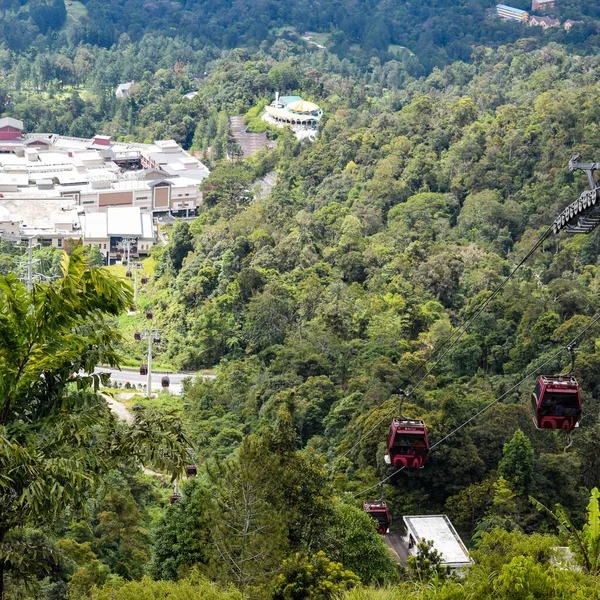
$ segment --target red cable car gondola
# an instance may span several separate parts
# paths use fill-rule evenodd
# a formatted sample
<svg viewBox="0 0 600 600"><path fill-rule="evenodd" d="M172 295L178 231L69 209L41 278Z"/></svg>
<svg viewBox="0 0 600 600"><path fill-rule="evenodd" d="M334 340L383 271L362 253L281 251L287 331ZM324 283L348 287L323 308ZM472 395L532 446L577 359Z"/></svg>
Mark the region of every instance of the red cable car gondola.
<svg viewBox="0 0 600 600"><path fill-rule="evenodd" d="M187 465L185 468L186 475L189 477L195 477L197 474L197 466L194 464L190 464L192 465Z"/></svg>
<svg viewBox="0 0 600 600"><path fill-rule="evenodd" d="M142 276L141 279L141 283L143 284L147 284L148 280L146 276Z"/></svg>
<svg viewBox="0 0 600 600"><path fill-rule="evenodd" d="M148 370L146 365L141 365L139 371L141 376L142 375L146 375L148 374Z"/></svg>
<svg viewBox="0 0 600 600"><path fill-rule="evenodd" d="M136 341L140 341L141 339L141 333L139 331L135 331L137 332L134 332L134 340Z"/></svg>
<svg viewBox="0 0 600 600"><path fill-rule="evenodd" d="M169 502L170 505L172 505L177 501L181 499L181 494L177 493L173 493L170 497Z"/></svg>
<svg viewBox="0 0 600 600"><path fill-rule="evenodd" d="M163 388L168 388L170 384L170 381L168 376L163 376L161 380L161 384Z"/></svg>
<svg viewBox="0 0 600 600"><path fill-rule="evenodd" d="M126 272L126 276L127 278L131 278L132 277L132 273L130 269L129 268Z"/></svg>
<svg viewBox="0 0 600 600"><path fill-rule="evenodd" d="M404 467L411 468L418 468L423 467L429 452L429 444L426 427L424 421L420 420L401 419L393 419L389 429L387 441L388 453L385 457L386 463L398 468Z"/></svg>
<svg viewBox="0 0 600 600"><path fill-rule="evenodd" d="M376 521L378 533L383 534L381 535L388 533L391 524L391 520L386 502L382 500L378 500L376 501L365 501L362 506L364 511Z"/></svg>
<svg viewBox="0 0 600 600"><path fill-rule="evenodd" d="M147 312L146 310L146 317L149 321L150 320L153 318L153 314L152 311L148 310Z"/></svg>
<svg viewBox="0 0 600 600"><path fill-rule="evenodd" d="M577 426L582 416L582 404L580 394L579 385L575 378L571 376L558 377L540 376L537 384L532 394L532 405L535 412L535 424L538 429L557 429L572 430Z"/></svg>

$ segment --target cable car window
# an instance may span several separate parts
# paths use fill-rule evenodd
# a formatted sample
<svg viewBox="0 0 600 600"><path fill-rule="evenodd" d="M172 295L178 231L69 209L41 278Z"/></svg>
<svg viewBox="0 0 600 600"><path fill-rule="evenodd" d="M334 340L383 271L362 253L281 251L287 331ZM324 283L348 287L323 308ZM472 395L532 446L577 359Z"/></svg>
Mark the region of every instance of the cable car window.
<svg viewBox="0 0 600 600"><path fill-rule="evenodd" d="M543 398L542 407L549 408L555 407L561 405L564 407L571 407L579 408L579 399L577 393L558 392L558 393L546 391Z"/></svg>
<svg viewBox="0 0 600 600"><path fill-rule="evenodd" d="M387 525L388 521L388 519L385 512L379 512L375 513L371 512L370 515L372 517L381 525Z"/></svg>
<svg viewBox="0 0 600 600"><path fill-rule="evenodd" d="M393 448L409 448L413 447L418 450L425 450L426 446L425 439L423 435L417 434L407 434L403 435L396 435L393 444Z"/></svg>

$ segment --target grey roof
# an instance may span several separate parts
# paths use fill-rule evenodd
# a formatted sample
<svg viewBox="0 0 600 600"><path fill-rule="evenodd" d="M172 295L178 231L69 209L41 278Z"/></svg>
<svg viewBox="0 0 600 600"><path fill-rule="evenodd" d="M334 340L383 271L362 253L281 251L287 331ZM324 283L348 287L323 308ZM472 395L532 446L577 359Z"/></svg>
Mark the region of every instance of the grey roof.
<svg viewBox="0 0 600 600"><path fill-rule="evenodd" d="M467 549L449 519L446 515L433 515L429 516L404 516L403 519L407 527L407 531L411 534L417 543L423 540L431 540L435 549L442 554L443 564L451 566L458 566L470 564L471 560Z"/></svg>
<svg viewBox="0 0 600 600"><path fill-rule="evenodd" d="M5 117L0 119L0 128L6 127L8 126L16 128L22 130L24 126L22 121L11 117Z"/></svg>

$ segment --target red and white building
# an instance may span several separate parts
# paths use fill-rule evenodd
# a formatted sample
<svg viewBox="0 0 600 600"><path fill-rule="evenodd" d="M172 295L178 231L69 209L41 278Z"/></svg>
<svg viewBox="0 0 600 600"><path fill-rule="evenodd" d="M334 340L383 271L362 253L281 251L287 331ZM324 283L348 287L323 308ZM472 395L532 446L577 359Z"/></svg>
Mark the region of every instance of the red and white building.
<svg viewBox="0 0 600 600"><path fill-rule="evenodd" d="M23 122L19 120L9 117L5 117L0 119L0 140L11 140L20 139L23 129Z"/></svg>
<svg viewBox="0 0 600 600"><path fill-rule="evenodd" d="M556 3L555 0L532 0L532 6L531 11L542 11L546 9L554 8Z"/></svg>

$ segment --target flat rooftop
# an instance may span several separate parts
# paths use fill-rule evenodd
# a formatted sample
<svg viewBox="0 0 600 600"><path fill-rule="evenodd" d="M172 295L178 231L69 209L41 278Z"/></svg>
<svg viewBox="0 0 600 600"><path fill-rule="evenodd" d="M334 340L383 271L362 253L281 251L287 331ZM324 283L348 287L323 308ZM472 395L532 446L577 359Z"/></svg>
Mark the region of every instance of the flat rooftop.
<svg viewBox="0 0 600 600"><path fill-rule="evenodd" d="M471 559L467 549L449 519L446 515L431 515L429 516L404 516L403 519L407 530L407 534L411 534L416 543L425 540L432 541L434 547L442 556L444 565L455 567L465 566L471 563Z"/></svg>
<svg viewBox="0 0 600 600"><path fill-rule="evenodd" d="M10 215L11 219L22 223L22 227L27 230L45 230L54 231L55 224L72 224L78 226L80 222L79 211L75 202L70 199L49 199L42 197L23 199L14 199L0 198L0 215Z"/></svg>

